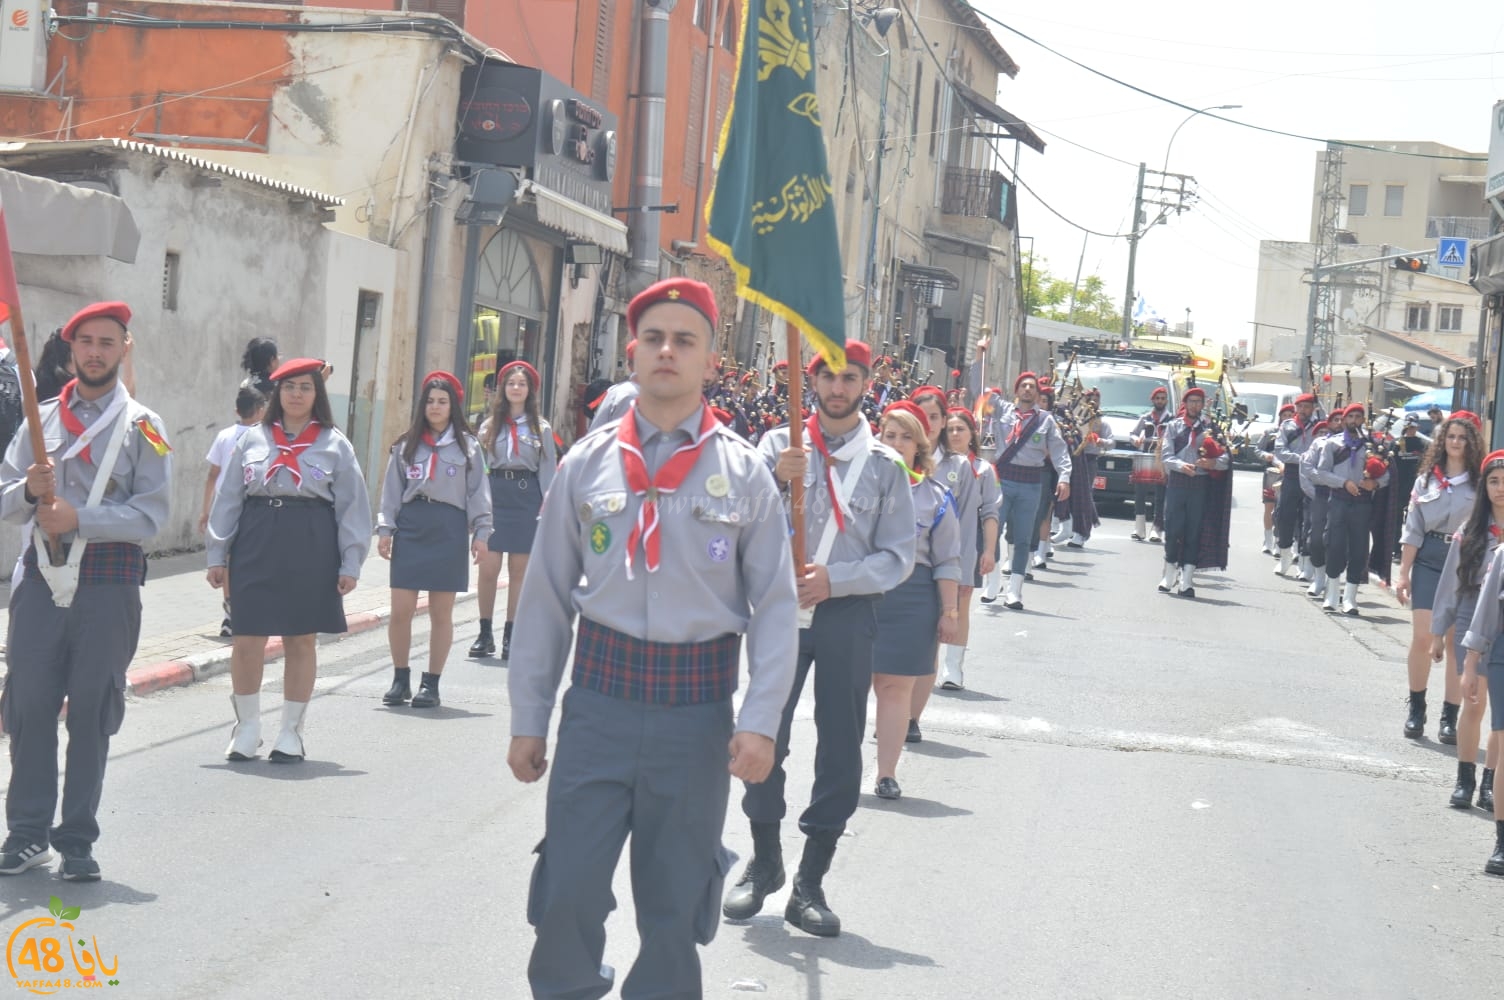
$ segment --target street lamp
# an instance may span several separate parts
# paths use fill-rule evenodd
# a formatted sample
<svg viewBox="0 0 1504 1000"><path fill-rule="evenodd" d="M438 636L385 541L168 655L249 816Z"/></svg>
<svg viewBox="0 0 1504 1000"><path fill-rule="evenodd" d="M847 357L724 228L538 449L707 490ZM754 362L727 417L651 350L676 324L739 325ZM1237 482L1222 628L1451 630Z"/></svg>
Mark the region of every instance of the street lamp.
<svg viewBox="0 0 1504 1000"><path fill-rule="evenodd" d="M1171 148L1179 131L1194 118L1210 111L1219 111L1240 109L1244 106L1237 104L1226 104L1215 106L1211 106L1197 110L1183 120L1172 133L1166 149L1163 172L1167 171Z"/></svg>

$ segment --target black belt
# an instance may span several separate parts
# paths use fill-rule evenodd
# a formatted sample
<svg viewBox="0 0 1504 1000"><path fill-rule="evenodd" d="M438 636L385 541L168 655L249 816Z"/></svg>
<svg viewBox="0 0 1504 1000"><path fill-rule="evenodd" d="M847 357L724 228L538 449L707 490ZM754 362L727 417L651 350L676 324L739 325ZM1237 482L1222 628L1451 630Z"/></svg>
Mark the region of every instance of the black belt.
<svg viewBox="0 0 1504 1000"><path fill-rule="evenodd" d="M496 469L491 471L491 476L511 480L529 478L537 478L538 473L534 470L518 469Z"/></svg>
<svg viewBox="0 0 1504 1000"><path fill-rule="evenodd" d="M410 500L434 504L448 502L443 500L433 497L423 493L417 493Z"/></svg>
<svg viewBox="0 0 1504 1000"><path fill-rule="evenodd" d="M299 506L310 506L333 507L332 502L317 498L297 496L259 496L247 497L246 502L251 505L277 508Z"/></svg>
<svg viewBox="0 0 1504 1000"><path fill-rule="evenodd" d="M1427 531L1424 537L1435 539L1449 544L1454 536L1450 533L1435 531Z"/></svg>

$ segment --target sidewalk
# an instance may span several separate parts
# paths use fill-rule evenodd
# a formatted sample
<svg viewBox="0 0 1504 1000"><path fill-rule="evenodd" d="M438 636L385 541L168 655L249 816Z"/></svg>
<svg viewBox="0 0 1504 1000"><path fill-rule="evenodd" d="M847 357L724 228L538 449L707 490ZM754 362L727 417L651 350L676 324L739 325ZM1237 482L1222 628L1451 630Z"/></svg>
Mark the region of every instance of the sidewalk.
<svg viewBox="0 0 1504 1000"><path fill-rule="evenodd" d="M220 593L207 585L203 551L149 561L147 579L142 596L142 626L137 651L127 673L128 692L136 696L171 686L186 684L227 671L232 641L218 636L223 616ZM376 554L374 540L356 589L343 600L349 635L384 626L390 616L389 564ZM0 636L8 626L9 579L0 583ZM268 660L282 656L282 646L279 637L268 642ZM498 592L499 601L505 601L506 576L504 571ZM458 596L457 604L475 599L473 590ZM427 613L426 594L418 603L419 614ZM320 636L321 642L337 641L341 636Z"/></svg>

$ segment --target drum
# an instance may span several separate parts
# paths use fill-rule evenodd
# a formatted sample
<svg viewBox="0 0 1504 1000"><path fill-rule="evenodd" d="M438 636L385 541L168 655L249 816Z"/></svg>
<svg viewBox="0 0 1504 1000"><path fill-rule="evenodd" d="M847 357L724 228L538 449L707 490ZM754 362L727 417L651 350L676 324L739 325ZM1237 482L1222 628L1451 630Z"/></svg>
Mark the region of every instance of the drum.
<svg viewBox="0 0 1504 1000"><path fill-rule="evenodd" d="M1157 455L1152 453L1138 453L1133 456L1130 483L1157 485L1165 482L1165 473Z"/></svg>

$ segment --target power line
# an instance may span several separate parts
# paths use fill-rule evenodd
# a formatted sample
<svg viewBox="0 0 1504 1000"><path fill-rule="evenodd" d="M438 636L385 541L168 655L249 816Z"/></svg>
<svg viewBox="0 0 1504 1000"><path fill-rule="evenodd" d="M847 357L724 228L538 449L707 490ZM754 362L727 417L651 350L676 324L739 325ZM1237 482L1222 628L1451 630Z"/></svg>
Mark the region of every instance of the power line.
<svg viewBox="0 0 1504 1000"><path fill-rule="evenodd" d="M1486 162L1487 157L1467 155L1451 155L1410 152L1339 140L1323 138L1254 124L1196 108L1175 99L1156 93L1086 64L1046 44L963 0L955 0L986 20L1089 73L1125 88L1175 107L1233 125L1269 134L1332 146L1426 159L1473 162Z"/></svg>

